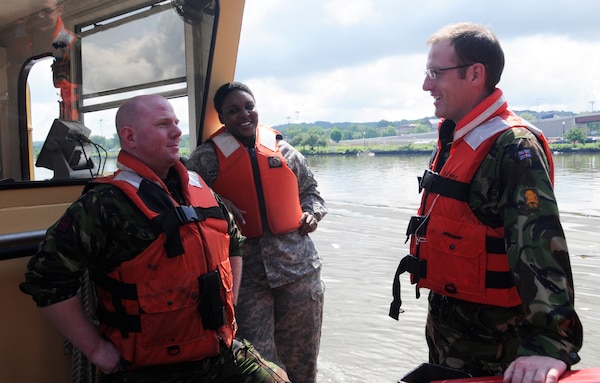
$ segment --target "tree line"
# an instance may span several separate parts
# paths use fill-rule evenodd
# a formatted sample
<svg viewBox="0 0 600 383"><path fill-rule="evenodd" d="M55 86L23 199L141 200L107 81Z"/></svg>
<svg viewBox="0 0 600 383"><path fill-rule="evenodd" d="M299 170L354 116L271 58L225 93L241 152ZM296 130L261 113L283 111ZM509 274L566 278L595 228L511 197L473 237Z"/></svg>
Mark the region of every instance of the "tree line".
<svg viewBox="0 0 600 383"><path fill-rule="evenodd" d="M332 123L321 121L310 124L306 123L281 125L272 127L283 134L285 140L295 147L306 149L313 151L317 148L322 147L328 147L331 142L338 143L345 140L355 140L371 138L396 136L401 134L410 134L427 132L431 131L427 118L424 119L411 121L405 120L393 122L385 120L380 120L379 122L363 123Z"/></svg>
<svg viewBox="0 0 600 383"><path fill-rule="evenodd" d="M302 150L313 152L319 148L328 148L333 141L337 144L343 141L395 136L403 134L412 134L428 132L432 129L428 121L436 117L428 117L423 119L394 121L382 120L375 122L358 123L348 122L340 122L334 123L323 121L318 121L314 123L301 123L280 125L272 127L279 131L290 144ZM590 142L589 134L593 131L600 131L600 122L587 123L587 128L578 127L569 129L564 135L561 143L581 143ZM118 136L115 132L112 137L107 137L94 135L90 137L91 141L99 145L109 152L116 152L120 148ZM182 135L180 145L182 155L188 155L190 150L189 141L189 135ZM537 118L534 112L528 111L516 112L526 120L533 121ZM38 154L43 142L34 142L34 154ZM545 116L564 115L568 112L545 112Z"/></svg>

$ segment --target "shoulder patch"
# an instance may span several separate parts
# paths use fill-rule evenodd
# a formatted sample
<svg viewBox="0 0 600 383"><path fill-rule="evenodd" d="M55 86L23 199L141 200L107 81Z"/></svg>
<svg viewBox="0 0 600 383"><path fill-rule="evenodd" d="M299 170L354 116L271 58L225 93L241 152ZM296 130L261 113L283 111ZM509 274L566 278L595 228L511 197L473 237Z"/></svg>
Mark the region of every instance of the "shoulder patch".
<svg viewBox="0 0 600 383"><path fill-rule="evenodd" d="M531 189L527 189L526 191L525 189L525 200L526 204L530 209L534 209L538 208L539 204L539 200L537 192Z"/></svg>
<svg viewBox="0 0 600 383"><path fill-rule="evenodd" d="M519 150L518 153L519 160L523 160L532 157L531 152L532 151L528 148L524 148L526 149Z"/></svg>
<svg viewBox="0 0 600 383"><path fill-rule="evenodd" d="M63 233L67 231L72 224L73 219L71 215L67 214L64 214L58 223L56 227L56 230Z"/></svg>

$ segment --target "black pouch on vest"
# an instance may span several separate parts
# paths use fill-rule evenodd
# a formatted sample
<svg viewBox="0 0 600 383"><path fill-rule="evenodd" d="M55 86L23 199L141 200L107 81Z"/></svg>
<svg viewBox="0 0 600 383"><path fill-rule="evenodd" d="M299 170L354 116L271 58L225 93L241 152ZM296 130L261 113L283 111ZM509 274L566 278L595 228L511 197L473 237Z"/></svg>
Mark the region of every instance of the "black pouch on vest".
<svg viewBox="0 0 600 383"><path fill-rule="evenodd" d="M221 287L221 280L218 270L216 270L203 275L198 278L200 296L198 309L201 315L204 329L215 330L224 325L226 321L225 307L221 299L220 291Z"/></svg>

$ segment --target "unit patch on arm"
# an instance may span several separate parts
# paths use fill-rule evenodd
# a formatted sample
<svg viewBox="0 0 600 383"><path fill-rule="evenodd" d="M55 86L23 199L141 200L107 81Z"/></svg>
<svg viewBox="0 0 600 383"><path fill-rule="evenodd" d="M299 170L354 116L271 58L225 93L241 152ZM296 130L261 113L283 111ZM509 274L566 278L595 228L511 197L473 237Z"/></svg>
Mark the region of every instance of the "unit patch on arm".
<svg viewBox="0 0 600 383"><path fill-rule="evenodd" d="M539 200L538 195L536 191L532 189L526 189L525 192L525 201L528 208L533 209L537 209L539 205Z"/></svg>

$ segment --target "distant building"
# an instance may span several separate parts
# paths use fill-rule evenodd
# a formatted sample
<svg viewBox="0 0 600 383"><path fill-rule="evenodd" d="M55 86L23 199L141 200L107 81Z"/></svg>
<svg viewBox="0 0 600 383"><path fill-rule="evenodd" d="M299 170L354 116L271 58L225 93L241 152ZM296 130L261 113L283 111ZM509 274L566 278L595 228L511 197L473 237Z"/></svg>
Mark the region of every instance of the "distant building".
<svg viewBox="0 0 600 383"><path fill-rule="evenodd" d="M396 127L397 133L398 135L402 135L407 133L414 129L416 125L414 124L403 124Z"/></svg>
<svg viewBox="0 0 600 383"><path fill-rule="evenodd" d="M568 116L556 116L549 118L537 119L530 122L540 129L546 137L561 137L569 130L577 127L587 129L589 135L598 135L600 132L589 129L587 124L593 122L600 122L600 113L593 113L591 114L583 114ZM440 119L434 118L426 120L432 132L437 130ZM398 127L399 134L402 134L403 128L409 126L408 124Z"/></svg>
<svg viewBox="0 0 600 383"><path fill-rule="evenodd" d="M596 113L594 114L578 115L562 117L557 117L542 119L532 121L530 122L540 129L541 129L546 137L562 137L564 133L573 128L579 127L580 128L588 128L587 123L594 122L600 122L600 114ZM588 134L592 135L596 135L598 132L588 130Z"/></svg>
<svg viewBox="0 0 600 383"><path fill-rule="evenodd" d="M429 119L428 122L430 129L434 131L437 131L438 126L440 121L440 119L436 118L434 119Z"/></svg>

